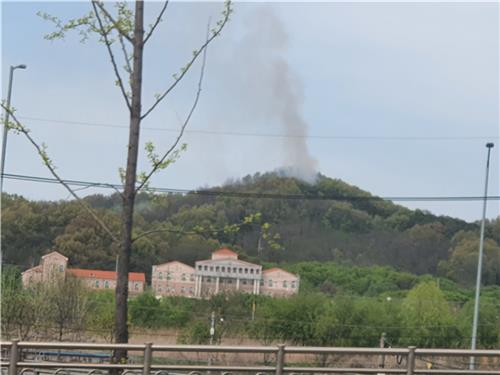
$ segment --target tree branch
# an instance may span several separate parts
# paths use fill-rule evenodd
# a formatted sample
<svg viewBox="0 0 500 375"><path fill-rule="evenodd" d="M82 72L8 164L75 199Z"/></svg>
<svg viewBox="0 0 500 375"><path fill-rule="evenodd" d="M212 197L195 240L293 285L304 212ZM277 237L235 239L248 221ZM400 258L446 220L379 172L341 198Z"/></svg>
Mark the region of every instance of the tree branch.
<svg viewBox="0 0 500 375"><path fill-rule="evenodd" d="M136 189L136 194L144 187L155 172L160 168L163 163L167 158L175 149L179 143L192 116L198 104L202 89L202 83L203 83L206 61L207 47L203 51L203 56L202 63L200 71L200 76L198 82L197 91L195 97L195 99L187 116L174 143L171 146L157 162L155 162L152 169L141 182L139 186ZM207 39L208 37L208 33L209 25L207 28Z"/></svg>
<svg viewBox="0 0 500 375"><path fill-rule="evenodd" d="M118 37L126 64L126 68L127 72L129 75L129 80L131 79L132 69L132 68L130 64L130 57L128 52L124 43L123 37L120 34Z"/></svg>
<svg viewBox="0 0 500 375"><path fill-rule="evenodd" d="M166 10L169 3L169 0L166 0L164 3L163 7L158 16L155 22L151 28L146 35L143 43L145 44L152 35L155 29L162 20L162 18Z"/></svg>
<svg viewBox="0 0 500 375"><path fill-rule="evenodd" d="M184 68L183 67L179 76L174 76L174 81L171 86L166 89L164 93L160 95L149 109L141 116L141 120L148 116L155 108L176 86L182 79L190 69L193 64L215 38L220 35L221 32L229 20L229 17L232 11L231 2L227 0L223 14L223 18L218 23L218 28L212 30L212 35L208 37L198 50L193 51L193 56Z"/></svg>
<svg viewBox="0 0 500 375"><path fill-rule="evenodd" d="M97 9L96 5L100 5L96 0L92 0L92 5L97 19L99 24L99 27L101 31L101 35L103 36L106 47L111 60L111 61L117 81L127 106L131 111L131 105L128 96L124 87L122 79L119 72L111 46L111 44L108 38L106 30L104 28L102 20Z"/></svg>
<svg viewBox="0 0 500 375"><path fill-rule="evenodd" d="M77 201L93 218L103 229L115 242L119 242L118 239L108 227L97 215L74 191L58 174L55 169L50 160L47 156L43 146L40 146L29 133L29 131L19 122L17 118L14 114L12 110L2 103L0 104L2 108L6 110L14 121L16 125L13 129L23 134L35 148L42 159L45 165L49 170L50 172L58 181ZM9 124L3 125L9 127Z"/></svg>
<svg viewBox="0 0 500 375"><path fill-rule="evenodd" d="M102 3L102 2L96 0L92 0L93 5L95 3L108 19L113 25L121 36L125 38L131 43L133 43L133 40L128 33L125 32L119 25L119 24L107 10ZM94 8L95 10L95 5Z"/></svg>

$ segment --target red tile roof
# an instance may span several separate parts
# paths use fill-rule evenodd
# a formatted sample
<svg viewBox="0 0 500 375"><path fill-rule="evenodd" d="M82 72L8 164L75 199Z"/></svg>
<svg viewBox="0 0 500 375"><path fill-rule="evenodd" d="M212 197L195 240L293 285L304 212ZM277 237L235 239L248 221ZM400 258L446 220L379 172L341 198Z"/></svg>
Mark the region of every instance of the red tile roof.
<svg viewBox="0 0 500 375"><path fill-rule="evenodd" d="M221 255L224 255L237 256L238 254L231 250L227 248L221 248L221 249L215 251L211 254Z"/></svg>
<svg viewBox="0 0 500 375"><path fill-rule="evenodd" d="M115 271L94 270L90 269L68 269L68 272L72 273L75 277L80 278L92 278L101 279L116 280L117 276ZM129 281L134 281L145 282L145 274L141 273L129 272Z"/></svg>

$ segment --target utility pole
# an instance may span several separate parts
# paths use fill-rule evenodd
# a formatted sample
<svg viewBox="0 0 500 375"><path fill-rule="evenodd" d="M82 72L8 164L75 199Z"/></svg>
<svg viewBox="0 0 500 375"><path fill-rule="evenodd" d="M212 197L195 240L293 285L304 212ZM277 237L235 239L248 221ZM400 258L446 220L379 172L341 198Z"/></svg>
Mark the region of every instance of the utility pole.
<svg viewBox="0 0 500 375"><path fill-rule="evenodd" d="M7 135L9 127L9 122L11 107L10 108L11 100L14 71L17 69L25 69L28 67L23 64L15 66L10 66L10 70L9 79L7 99L6 103L6 107L4 117L4 125L3 132L2 149L0 170L0 193L3 193L3 186L5 163L6 153L7 139Z"/></svg>
<svg viewBox="0 0 500 375"><path fill-rule="evenodd" d="M383 349L384 348L385 348L386 337L386 333L385 332L381 334L381 335L379 343L379 347ZM385 366L385 355L383 354L382 353L379 357L379 363L378 367L380 368L384 368Z"/></svg>
<svg viewBox="0 0 500 375"><path fill-rule="evenodd" d="M478 320L479 316L479 307L480 291L482 271L482 262L484 246L484 238L485 222L487 203L488 185L489 169L491 148L494 148L494 143L488 142L486 146L488 150L487 153L486 172L484 194L481 226L480 233L479 251L476 283L475 298L473 322L472 331L471 350L476 350ZM475 367L475 357L471 355L469 367L473 371Z"/></svg>
<svg viewBox="0 0 500 375"><path fill-rule="evenodd" d="M211 316L211 320L210 329L209 334L210 332L210 339L209 344L212 345L213 345L215 332L215 311L212 311ZM211 366L212 364L212 357L213 353L209 352L208 355L208 366ZM212 373L209 369L207 372L207 375L211 375Z"/></svg>

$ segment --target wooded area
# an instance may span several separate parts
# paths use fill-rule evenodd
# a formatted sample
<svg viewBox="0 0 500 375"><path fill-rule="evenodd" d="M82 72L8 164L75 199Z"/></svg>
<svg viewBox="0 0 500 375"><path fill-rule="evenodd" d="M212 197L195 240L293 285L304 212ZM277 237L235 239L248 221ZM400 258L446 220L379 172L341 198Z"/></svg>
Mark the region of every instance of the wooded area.
<svg viewBox="0 0 500 375"><path fill-rule="evenodd" d="M144 272L150 277L151 265L173 260L193 264L195 260L207 258L212 250L220 246L229 246L239 253L241 258L257 263L272 262L284 265L305 261L332 261L339 265L356 266L388 265L399 271L406 271L417 275L430 274L448 278L468 287L474 282L477 263L479 228L478 223L468 223L459 219L435 215L419 210L411 210L373 196L362 190L338 180L320 176L314 185L275 173L266 173L247 177L221 186L208 189L207 194L153 194L143 193L138 196L135 217L137 232L157 231L134 242L131 260L131 271ZM39 258L52 248L69 257L72 267L114 269L117 251L112 241L90 215L74 201L47 202L27 200L19 196L5 195L3 199L2 227L3 263L19 266L21 270L38 264ZM500 218L487 222L483 281L484 285L500 285ZM91 195L85 199L96 211L109 228L118 232L120 227L120 196ZM334 199L318 199L322 197L337 197ZM301 274L306 271L293 269Z"/></svg>

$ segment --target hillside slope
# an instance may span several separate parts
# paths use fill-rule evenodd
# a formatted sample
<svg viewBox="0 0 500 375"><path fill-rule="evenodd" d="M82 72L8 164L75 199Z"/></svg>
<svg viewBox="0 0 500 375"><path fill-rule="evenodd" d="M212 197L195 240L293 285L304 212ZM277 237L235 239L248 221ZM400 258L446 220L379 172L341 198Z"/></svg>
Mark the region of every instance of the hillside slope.
<svg viewBox="0 0 500 375"><path fill-rule="evenodd" d="M302 261L333 261L339 264L360 266L389 265L397 269L419 274L429 273L442 275L464 284L472 284L477 260L478 226L455 218L434 215L420 210L411 210L373 196L367 192L339 180L320 175L314 185L275 173L253 175L209 190L203 194L139 195L137 202L137 233L147 230L159 231L136 241L132 262L134 271L150 272L150 265L174 259L189 263L208 256L211 250L221 245L231 246L245 258L261 262L291 263ZM37 263L40 256L50 248L54 248L68 256L74 266L85 267L114 268L115 250L110 240L94 221L73 202L33 202L17 196L4 195L3 199L2 228L3 262L28 267ZM500 219L488 223L485 247L485 284L500 284ZM120 196L116 195L109 196L96 195L85 198L114 230L119 231ZM260 219L244 224L246 217L260 213Z"/></svg>

